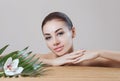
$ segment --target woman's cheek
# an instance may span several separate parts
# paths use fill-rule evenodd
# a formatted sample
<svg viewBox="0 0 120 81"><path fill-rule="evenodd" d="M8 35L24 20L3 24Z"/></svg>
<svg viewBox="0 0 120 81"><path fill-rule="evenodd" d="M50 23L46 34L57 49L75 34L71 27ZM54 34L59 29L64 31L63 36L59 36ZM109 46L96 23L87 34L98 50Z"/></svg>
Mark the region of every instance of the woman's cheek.
<svg viewBox="0 0 120 81"><path fill-rule="evenodd" d="M49 48L51 49L52 47L52 43L49 41L46 42L48 47Z"/></svg>

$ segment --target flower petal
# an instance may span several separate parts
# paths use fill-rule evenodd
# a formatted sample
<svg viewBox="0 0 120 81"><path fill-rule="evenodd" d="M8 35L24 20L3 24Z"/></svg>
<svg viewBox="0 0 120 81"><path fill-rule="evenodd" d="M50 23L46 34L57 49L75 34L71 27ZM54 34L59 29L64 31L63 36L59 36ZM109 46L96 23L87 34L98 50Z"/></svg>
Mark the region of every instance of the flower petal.
<svg viewBox="0 0 120 81"><path fill-rule="evenodd" d="M15 74L19 74L25 69L22 67L18 67L15 72Z"/></svg>
<svg viewBox="0 0 120 81"><path fill-rule="evenodd" d="M5 69L3 70L6 70L8 65L10 65L12 62L12 57L9 57L5 63L3 68Z"/></svg>
<svg viewBox="0 0 120 81"><path fill-rule="evenodd" d="M9 70L10 71L6 70L5 69L5 74L8 76L12 76L16 74L14 72Z"/></svg>
<svg viewBox="0 0 120 81"><path fill-rule="evenodd" d="M19 63L19 59L15 59L14 61L13 59L12 65L12 69L16 69L17 68Z"/></svg>

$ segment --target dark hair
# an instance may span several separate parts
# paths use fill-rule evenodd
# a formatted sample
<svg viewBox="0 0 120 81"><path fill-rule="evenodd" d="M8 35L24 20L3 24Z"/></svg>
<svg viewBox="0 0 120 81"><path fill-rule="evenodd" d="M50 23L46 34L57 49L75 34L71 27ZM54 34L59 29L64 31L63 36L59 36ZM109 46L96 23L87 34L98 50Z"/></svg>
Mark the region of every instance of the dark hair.
<svg viewBox="0 0 120 81"><path fill-rule="evenodd" d="M59 19L65 22L69 29L71 30L73 26L73 25L69 17L65 14L61 12L53 12L49 14L45 17L45 18L42 23L42 29L43 31L43 26L49 21L55 19Z"/></svg>

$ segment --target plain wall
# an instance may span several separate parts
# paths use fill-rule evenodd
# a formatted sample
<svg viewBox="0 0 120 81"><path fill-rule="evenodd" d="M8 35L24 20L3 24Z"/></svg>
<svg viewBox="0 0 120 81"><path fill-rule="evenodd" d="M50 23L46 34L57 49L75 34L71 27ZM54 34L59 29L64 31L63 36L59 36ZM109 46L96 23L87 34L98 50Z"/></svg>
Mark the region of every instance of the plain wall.
<svg viewBox="0 0 120 81"><path fill-rule="evenodd" d="M73 22L73 23L76 28L76 37L74 40L74 46L76 50L80 49L97 50L120 50L120 0L0 0L0 48L7 44L10 44L9 48L5 52L10 52L16 50L20 50L26 47L27 46L29 46L29 50L32 50L34 54L35 53L47 53L49 50L46 45L41 31L41 25L42 21L46 15L51 12L56 11L64 12L65 13L70 17Z"/></svg>

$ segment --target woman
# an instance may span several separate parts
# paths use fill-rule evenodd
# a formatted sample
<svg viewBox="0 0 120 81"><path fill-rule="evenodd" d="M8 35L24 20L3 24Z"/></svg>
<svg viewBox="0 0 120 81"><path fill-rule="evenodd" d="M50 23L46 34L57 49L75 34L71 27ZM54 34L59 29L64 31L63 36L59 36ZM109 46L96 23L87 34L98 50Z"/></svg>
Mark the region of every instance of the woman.
<svg viewBox="0 0 120 81"><path fill-rule="evenodd" d="M120 52L106 51L94 51L82 50L74 51L73 44L73 38L75 38L75 28L72 23L68 16L66 14L59 12L55 12L51 13L47 16L46 17L43 21L42 26L42 30L46 43L48 47L51 51L50 53L42 55L40 55L41 59L41 61L45 64L54 66L67 65L79 65L96 66L105 66L116 67L120 67Z"/></svg>

